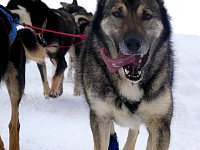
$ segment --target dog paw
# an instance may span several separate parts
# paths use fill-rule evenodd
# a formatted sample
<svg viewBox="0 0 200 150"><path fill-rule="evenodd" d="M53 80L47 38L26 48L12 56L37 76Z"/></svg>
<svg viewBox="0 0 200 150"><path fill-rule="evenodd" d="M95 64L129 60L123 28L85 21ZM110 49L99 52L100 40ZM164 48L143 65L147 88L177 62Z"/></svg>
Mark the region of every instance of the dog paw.
<svg viewBox="0 0 200 150"><path fill-rule="evenodd" d="M43 84L43 92L45 99L49 99L49 96L50 90L48 82L44 83Z"/></svg>
<svg viewBox="0 0 200 150"><path fill-rule="evenodd" d="M53 98L57 98L63 94L63 92L50 92L48 96L48 97Z"/></svg>
<svg viewBox="0 0 200 150"><path fill-rule="evenodd" d="M63 83L61 82L60 84L59 81L56 82L53 82L51 88L50 92L49 93L49 97L54 98L56 98L62 95L63 93Z"/></svg>
<svg viewBox="0 0 200 150"><path fill-rule="evenodd" d="M59 93L50 92L49 95L49 97L53 98L57 98L59 95Z"/></svg>
<svg viewBox="0 0 200 150"><path fill-rule="evenodd" d="M50 98L48 93L47 95L45 94L44 94L45 99L49 99Z"/></svg>
<svg viewBox="0 0 200 150"><path fill-rule="evenodd" d="M76 83L74 86L73 93L74 96L80 96L81 94L80 89L79 85L78 87Z"/></svg>
<svg viewBox="0 0 200 150"><path fill-rule="evenodd" d="M50 93L50 89L46 91L44 91L44 95L45 99L49 99L50 97L49 98Z"/></svg>

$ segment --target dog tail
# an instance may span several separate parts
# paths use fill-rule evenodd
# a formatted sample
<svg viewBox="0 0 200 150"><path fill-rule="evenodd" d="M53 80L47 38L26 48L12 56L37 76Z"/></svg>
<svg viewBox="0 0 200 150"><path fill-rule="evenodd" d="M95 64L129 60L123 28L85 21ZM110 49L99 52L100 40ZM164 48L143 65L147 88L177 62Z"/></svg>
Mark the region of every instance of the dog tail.
<svg viewBox="0 0 200 150"><path fill-rule="evenodd" d="M0 19L0 40L1 38L0 45L0 49L1 53L0 58L0 83L4 75L7 68L8 62L9 62L10 48L9 38L8 31L3 21L3 20Z"/></svg>
<svg viewBox="0 0 200 150"><path fill-rule="evenodd" d="M25 50L26 58L30 60L37 61L35 62L40 63L44 62L45 58L46 52L45 48L40 45L38 41L36 36L35 35L32 31L33 30L27 29L21 29L18 31L21 36L21 40L22 39Z"/></svg>

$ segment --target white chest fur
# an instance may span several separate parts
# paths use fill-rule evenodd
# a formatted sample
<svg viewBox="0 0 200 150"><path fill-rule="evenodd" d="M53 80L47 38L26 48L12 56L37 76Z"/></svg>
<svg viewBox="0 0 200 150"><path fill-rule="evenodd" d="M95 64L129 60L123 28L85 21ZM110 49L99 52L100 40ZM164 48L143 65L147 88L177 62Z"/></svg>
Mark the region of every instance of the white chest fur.
<svg viewBox="0 0 200 150"><path fill-rule="evenodd" d="M99 99L101 98L96 98L94 102L93 100L91 103L91 107L98 115L101 118L105 121L106 120L114 119L114 121L118 124L122 126L134 128L137 128L141 123L139 116L135 115L137 114L132 114L124 104L123 104L121 108L116 108L116 106L112 104L114 103L110 103L108 102L112 100L108 98L104 99L106 100Z"/></svg>
<svg viewBox="0 0 200 150"><path fill-rule="evenodd" d="M122 96L127 98L128 100L133 101L140 101L140 100L142 97L144 93L143 89L141 89L137 83L133 83L127 80L121 80L123 81L119 81L118 84L118 88L120 93L118 93Z"/></svg>

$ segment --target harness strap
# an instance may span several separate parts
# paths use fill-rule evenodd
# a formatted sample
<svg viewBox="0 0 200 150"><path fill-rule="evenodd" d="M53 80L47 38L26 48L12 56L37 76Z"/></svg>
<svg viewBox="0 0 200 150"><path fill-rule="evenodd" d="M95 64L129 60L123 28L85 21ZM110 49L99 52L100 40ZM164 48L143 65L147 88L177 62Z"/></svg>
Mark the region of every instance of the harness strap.
<svg viewBox="0 0 200 150"><path fill-rule="evenodd" d="M15 17L15 19L8 13L2 8L0 6L0 10L4 15L5 13L6 18L7 17L9 24L10 22L11 30L9 34L9 41L10 45L12 45L17 35L17 30L16 25L19 24L18 18L17 20Z"/></svg>

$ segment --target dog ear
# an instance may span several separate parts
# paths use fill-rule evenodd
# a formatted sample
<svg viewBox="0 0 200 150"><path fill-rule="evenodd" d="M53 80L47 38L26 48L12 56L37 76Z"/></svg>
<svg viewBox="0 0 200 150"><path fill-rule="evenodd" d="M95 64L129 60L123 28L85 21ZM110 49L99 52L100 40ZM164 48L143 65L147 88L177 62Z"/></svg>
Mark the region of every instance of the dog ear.
<svg viewBox="0 0 200 150"><path fill-rule="evenodd" d="M68 10L68 9L71 4L69 4L65 2L60 2L60 3L63 7L64 9Z"/></svg>
<svg viewBox="0 0 200 150"><path fill-rule="evenodd" d="M163 7L164 3L164 0L157 0L158 3L160 7Z"/></svg>
<svg viewBox="0 0 200 150"><path fill-rule="evenodd" d="M78 6L77 0L73 0L72 5L77 6Z"/></svg>
<svg viewBox="0 0 200 150"><path fill-rule="evenodd" d="M20 5L17 5L18 8L22 11L27 12L26 8Z"/></svg>

